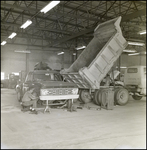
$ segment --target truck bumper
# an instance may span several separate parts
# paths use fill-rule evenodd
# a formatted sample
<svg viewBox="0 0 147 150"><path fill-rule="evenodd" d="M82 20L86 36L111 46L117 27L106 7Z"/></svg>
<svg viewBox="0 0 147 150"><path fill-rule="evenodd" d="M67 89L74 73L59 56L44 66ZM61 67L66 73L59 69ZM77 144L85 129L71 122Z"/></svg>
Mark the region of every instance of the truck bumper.
<svg viewBox="0 0 147 150"><path fill-rule="evenodd" d="M75 99L79 98L79 95L59 95L51 96L53 95L49 96L39 96L40 98L40 100L58 100L71 99Z"/></svg>

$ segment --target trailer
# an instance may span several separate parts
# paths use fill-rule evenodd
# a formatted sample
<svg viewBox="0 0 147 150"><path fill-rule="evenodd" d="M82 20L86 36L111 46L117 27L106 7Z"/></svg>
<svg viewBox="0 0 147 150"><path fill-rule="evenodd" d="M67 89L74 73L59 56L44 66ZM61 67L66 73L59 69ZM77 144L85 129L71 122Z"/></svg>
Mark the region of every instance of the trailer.
<svg viewBox="0 0 147 150"><path fill-rule="evenodd" d="M95 28L94 32L94 36L93 38L87 46L82 52L72 65L68 68L61 70L60 72L66 82L71 82L76 83L79 89L79 100L84 103L87 103L93 100L94 103L98 105L103 105L107 103L108 105L108 97L115 103L119 105L125 105L128 101L129 95L128 90L121 86L109 86L111 85L101 86L100 84L103 79L111 72L114 64L127 46L128 44L122 34L121 27L120 29L121 16L120 16L116 18L105 22L100 24Z"/></svg>

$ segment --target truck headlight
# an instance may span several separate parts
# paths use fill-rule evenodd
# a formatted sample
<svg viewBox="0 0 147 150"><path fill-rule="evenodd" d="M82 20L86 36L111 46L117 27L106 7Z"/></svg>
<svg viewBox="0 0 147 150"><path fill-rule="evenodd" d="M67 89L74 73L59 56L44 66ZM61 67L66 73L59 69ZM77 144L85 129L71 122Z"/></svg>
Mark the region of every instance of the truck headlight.
<svg viewBox="0 0 147 150"><path fill-rule="evenodd" d="M78 88L74 88L76 89L72 89L72 94L78 94Z"/></svg>
<svg viewBox="0 0 147 150"><path fill-rule="evenodd" d="M49 94L49 90L45 89L41 89L40 92L41 95L48 95Z"/></svg>

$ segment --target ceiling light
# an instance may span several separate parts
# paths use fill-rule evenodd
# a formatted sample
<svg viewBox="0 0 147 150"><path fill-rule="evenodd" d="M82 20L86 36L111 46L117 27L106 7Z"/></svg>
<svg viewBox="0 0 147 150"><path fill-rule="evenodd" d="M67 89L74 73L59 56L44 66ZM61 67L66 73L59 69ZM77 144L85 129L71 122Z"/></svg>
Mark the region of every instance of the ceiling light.
<svg viewBox="0 0 147 150"><path fill-rule="evenodd" d="M128 41L128 44L133 45L144 46L145 44L144 43L136 42L132 42Z"/></svg>
<svg viewBox="0 0 147 150"><path fill-rule="evenodd" d="M26 29L24 28L27 28L31 23L32 25L32 21L31 20L27 20L20 28Z"/></svg>
<svg viewBox="0 0 147 150"><path fill-rule="evenodd" d="M127 49L123 50L123 52L136 52L136 50L125 50Z"/></svg>
<svg viewBox="0 0 147 150"><path fill-rule="evenodd" d="M41 11L42 12L46 13L58 4L61 2L59 1L51 1L49 4L44 7Z"/></svg>
<svg viewBox="0 0 147 150"><path fill-rule="evenodd" d="M77 50L83 49L87 47L85 46L80 47L74 48Z"/></svg>
<svg viewBox="0 0 147 150"><path fill-rule="evenodd" d="M15 50L14 52L27 53L32 53L30 51L26 50Z"/></svg>
<svg viewBox="0 0 147 150"><path fill-rule="evenodd" d="M64 52L61 52L56 55L59 55L64 54Z"/></svg>
<svg viewBox="0 0 147 150"><path fill-rule="evenodd" d="M130 56L131 55L139 55L139 53L135 53L131 54L127 54Z"/></svg>
<svg viewBox="0 0 147 150"><path fill-rule="evenodd" d="M141 34L139 35L146 34L146 30L141 31L138 33Z"/></svg>
<svg viewBox="0 0 147 150"><path fill-rule="evenodd" d="M11 39L17 35L14 31L8 38L12 38Z"/></svg>
<svg viewBox="0 0 147 150"><path fill-rule="evenodd" d="M8 42L4 41L0 44L3 45L4 45Z"/></svg>
<svg viewBox="0 0 147 150"><path fill-rule="evenodd" d="M123 66L119 68L124 69L128 67L123 67Z"/></svg>
<svg viewBox="0 0 147 150"><path fill-rule="evenodd" d="M123 69L128 67L121 66L120 68ZM115 67L118 68L118 66Z"/></svg>
<svg viewBox="0 0 147 150"><path fill-rule="evenodd" d="M76 53L73 53L73 55L76 55Z"/></svg>

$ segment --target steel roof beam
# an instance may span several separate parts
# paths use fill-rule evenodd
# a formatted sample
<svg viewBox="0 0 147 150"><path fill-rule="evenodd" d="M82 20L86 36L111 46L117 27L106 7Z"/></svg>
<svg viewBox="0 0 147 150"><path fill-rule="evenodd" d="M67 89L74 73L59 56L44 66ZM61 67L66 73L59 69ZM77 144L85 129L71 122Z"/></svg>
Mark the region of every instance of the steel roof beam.
<svg viewBox="0 0 147 150"><path fill-rule="evenodd" d="M71 35L72 32L66 31L55 29L50 29L38 27L33 26L32 28L36 27L34 28L38 30L53 32L56 33L62 33L67 35ZM12 26L20 27L21 25L20 24L12 23L5 22L1 22L1 25L5 25L9 26L13 25Z"/></svg>
<svg viewBox="0 0 147 150"><path fill-rule="evenodd" d="M26 38L28 35L30 39L35 39L42 40L42 36L37 36L37 37L36 39L36 35L34 35L26 33L17 32L17 36L16 37L20 36L20 38ZM12 30L6 31L3 29L1 29L1 33L6 33L8 34L5 36L9 36L9 34L10 34L14 31ZM56 40L49 38L43 38L43 40L47 40L54 41ZM0 35L3 36L2 34ZM39 39L39 37L40 37L40 38Z"/></svg>
<svg viewBox="0 0 147 150"><path fill-rule="evenodd" d="M16 4L14 5L9 4L5 3L1 3L1 5L2 7L15 8L17 9L31 11L29 10L37 12L41 10L38 9L30 8L20 6Z"/></svg>
<svg viewBox="0 0 147 150"><path fill-rule="evenodd" d="M31 11L38 12L41 10L37 9L24 7L14 4L16 5L13 5L4 3L4 4L1 5L9 8L17 8L17 9L30 11L30 8L32 10ZM88 19L92 21L97 21L97 19L95 18L90 17L89 19L89 17L81 16L77 16L73 14L69 14L65 13L66 14L59 12L61 13L57 13L57 15L61 16L59 17L66 16L74 18ZM87 13L85 10L84 13Z"/></svg>
<svg viewBox="0 0 147 150"><path fill-rule="evenodd" d="M13 45L19 45L33 47L41 47L42 49L42 51L47 51L51 50L49 51L60 51L64 49L65 51L69 51L69 48L57 47L53 47L55 48L49 47L47 48L48 50L44 50L43 47L44 46L36 45L23 44L17 43L11 43L9 42L6 44L10 45L8 44ZM35 50L37 50L36 48ZM31 50L31 49L30 48L30 50Z"/></svg>
<svg viewBox="0 0 147 150"><path fill-rule="evenodd" d="M142 5L146 7L146 0L145 3L141 1L133 1L136 3Z"/></svg>
<svg viewBox="0 0 147 150"><path fill-rule="evenodd" d="M72 36L68 37L66 37L60 40L53 45L59 45L59 44L67 41L72 39L83 35L88 33L93 32L96 27L97 26L95 26L91 28L77 33ZM143 15L146 15L146 9L142 9L144 10L140 10L128 15L122 16L122 22L128 21Z"/></svg>
<svg viewBox="0 0 147 150"><path fill-rule="evenodd" d="M133 13L126 15L122 17L122 22L129 21L135 18L146 15L146 9L141 9L143 10L139 10Z"/></svg>
<svg viewBox="0 0 147 150"><path fill-rule="evenodd" d="M41 18L39 19L51 21L58 23L58 21L56 19L46 18L41 17L38 15L37 14L36 18ZM12 9L11 12L12 12L20 14L21 13L24 15L29 16L30 18L34 15L32 14L31 14L24 12L23 13L19 11L13 10ZM83 28L83 26L70 23L64 22L65 21L60 21L60 23L62 23L68 25L79 27ZM10 10L6 8L1 8L1 10L3 10L10 11ZM31 17L31 15L32 15L32 16ZM28 17L28 19L29 19L29 18Z"/></svg>

